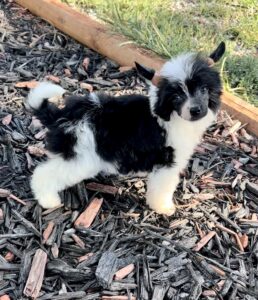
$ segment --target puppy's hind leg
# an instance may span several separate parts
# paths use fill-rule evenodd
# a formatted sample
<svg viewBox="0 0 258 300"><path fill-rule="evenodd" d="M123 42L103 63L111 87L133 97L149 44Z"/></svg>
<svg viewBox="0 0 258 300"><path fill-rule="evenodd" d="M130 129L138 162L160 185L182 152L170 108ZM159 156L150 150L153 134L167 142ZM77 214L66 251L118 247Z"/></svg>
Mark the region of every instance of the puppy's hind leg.
<svg viewBox="0 0 258 300"><path fill-rule="evenodd" d="M51 208L56 206L60 204L61 200L58 193L66 188L74 185L85 179L90 178L96 176L99 170L96 169L89 166L88 167L79 160L75 159L65 160L61 157L54 157L56 158L51 158L47 161L37 166L33 174L31 182L31 186L35 197L43 208Z"/></svg>

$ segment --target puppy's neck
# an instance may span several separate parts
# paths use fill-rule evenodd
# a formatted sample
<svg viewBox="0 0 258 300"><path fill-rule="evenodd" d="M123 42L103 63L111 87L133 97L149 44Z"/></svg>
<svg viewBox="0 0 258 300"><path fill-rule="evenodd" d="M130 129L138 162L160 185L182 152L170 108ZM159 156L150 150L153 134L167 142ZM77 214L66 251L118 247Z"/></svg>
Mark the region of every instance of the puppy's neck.
<svg viewBox="0 0 258 300"><path fill-rule="evenodd" d="M200 143L203 134L206 130L214 121L216 117L214 113L209 109L207 115L203 118L197 121L189 121L182 119L175 111L172 115L170 121L166 122L159 118L159 122L162 127L166 130L167 136L166 145L174 148L175 154L175 163L181 171L186 166L188 161L194 152L195 147Z"/></svg>

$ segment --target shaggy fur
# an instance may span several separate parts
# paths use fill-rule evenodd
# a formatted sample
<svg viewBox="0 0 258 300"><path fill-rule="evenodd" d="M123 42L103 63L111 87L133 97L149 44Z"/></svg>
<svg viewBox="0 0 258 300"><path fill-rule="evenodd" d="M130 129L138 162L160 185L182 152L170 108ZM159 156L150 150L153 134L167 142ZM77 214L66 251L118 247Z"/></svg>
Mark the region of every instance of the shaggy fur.
<svg viewBox="0 0 258 300"><path fill-rule="evenodd" d="M59 192L85 179L91 178L102 172L109 174L138 174L144 172L148 177L146 200L148 205L157 212L169 215L174 214L175 208L172 198L179 181L179 174L185 167L203 133L214 120L220 103L221 84L218 72L209 66L206 60L195 54L185 54L169 61L164 65L160 72L161 78L157 86L151 84L149 96L135 95L115 97L93 93L87 96L71 96L66 98L66 105L60 109L47 99L53 96L62 96L65 91L59 86L49 83L42 83L29 94L26 105L32 108L39 119L49 130L47 134L47 148L52 155L48 160L37 167L34 172L31 183L33 191L40 204L46 209L60 204ZM150 70L141 66L140 72L149 80L154 76ZM223 53L219 56L217 51L213 52L220 58Z"/></svg>

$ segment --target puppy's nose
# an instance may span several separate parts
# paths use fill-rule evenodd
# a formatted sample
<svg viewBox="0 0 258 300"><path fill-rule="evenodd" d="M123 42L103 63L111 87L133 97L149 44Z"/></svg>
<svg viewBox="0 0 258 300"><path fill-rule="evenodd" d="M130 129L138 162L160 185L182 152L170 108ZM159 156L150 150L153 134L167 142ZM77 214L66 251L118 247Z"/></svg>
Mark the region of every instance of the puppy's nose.
<svg viewBox="0 0 258 300"><path fill-rule="evenodd" d="M190 108L190 113L192 116L196 116L200 115L201 111L201 107L199 106L194 106Z"/></svg>

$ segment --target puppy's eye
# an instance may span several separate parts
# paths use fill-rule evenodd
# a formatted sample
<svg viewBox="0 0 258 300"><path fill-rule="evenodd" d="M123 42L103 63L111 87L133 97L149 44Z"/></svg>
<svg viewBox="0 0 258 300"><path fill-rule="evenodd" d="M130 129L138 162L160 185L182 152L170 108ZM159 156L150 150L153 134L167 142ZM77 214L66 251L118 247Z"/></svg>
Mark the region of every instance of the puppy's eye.
<svg viewBox="0 0 258 300"><path fill-rule="evenodd" d="M208 88L206 86L202 86L200 90L202 94L203 93L204 93L208 92Z"/></svg>
<svg viewBox="0 0 258 300"><path fill-rule="evenodd" d="M180 101L182 99L180 95L175 95L174 98L176 101Z"/></svg>

